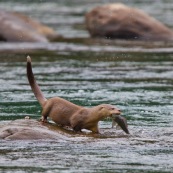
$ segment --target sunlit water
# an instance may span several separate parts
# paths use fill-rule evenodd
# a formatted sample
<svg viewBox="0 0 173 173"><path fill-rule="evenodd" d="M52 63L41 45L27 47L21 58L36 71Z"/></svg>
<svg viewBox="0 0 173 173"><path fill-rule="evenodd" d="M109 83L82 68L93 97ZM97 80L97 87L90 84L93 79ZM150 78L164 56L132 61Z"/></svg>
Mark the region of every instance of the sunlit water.
<svg viewBox="0 0 173 173"><path fill-rule="evenodd" d="M125 136L123 130L111 129L111 120L109 119L100 122L101 133L105 133L105 137L98 138L81 136L74 136L56 141L0 141L0 172L45 172L49 173L54 172L157 172L172 172L173 168L173 99L173 61L172 48L161 45L162 48L157 47L158 43L153 47L146 48L149 43L142 45L129 42L125 43L126 47L120 44L113 45L105 44L90 45L69 43L64 43L36 44L6 43L0 45L0 51L4 52L0 56L0 126L13 120L23 118L27 115L34 119L40 119L41 109L30 88L26 76L26 57L29 53L33 61L33 69L37 80L42 90L47 98L55 96L59 96L81 106L89 107L103 103L107 103L115 105L121 109L123 114L127 119L131 136ZM8 10L12 9L19 12L23 12L28 15L35 18L52 27L65 37L71 38L82 37L89 37L84 25L84 13L95 6L101 4L106 3L106 1L80 1L76 0L72 1L35 1L22 1L0 1L0 8ZM142 9L169 26L173 27L172 21L173 5L172 0L147 1L125 0L120 2ZM31 54L29 50L36 50L42 50ZM7 51L13 51L17 49L21 54ZM117 136L111 136L116 130Z"/></svg>

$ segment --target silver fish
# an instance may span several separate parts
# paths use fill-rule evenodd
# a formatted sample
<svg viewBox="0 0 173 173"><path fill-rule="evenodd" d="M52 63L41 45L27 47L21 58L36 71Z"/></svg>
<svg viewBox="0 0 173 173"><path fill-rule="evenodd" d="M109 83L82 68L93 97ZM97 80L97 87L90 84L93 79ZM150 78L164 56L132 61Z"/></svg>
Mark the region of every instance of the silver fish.
<svg viewBox="0 0 173 173"><path fill-rule="evenodd" d="M116 124L121 127L121 129L127 133L128 134L130 134L128 128L127 122L126 118L123 117L119 115L117 115L113 117L112 122L112 129Z"/></svg>

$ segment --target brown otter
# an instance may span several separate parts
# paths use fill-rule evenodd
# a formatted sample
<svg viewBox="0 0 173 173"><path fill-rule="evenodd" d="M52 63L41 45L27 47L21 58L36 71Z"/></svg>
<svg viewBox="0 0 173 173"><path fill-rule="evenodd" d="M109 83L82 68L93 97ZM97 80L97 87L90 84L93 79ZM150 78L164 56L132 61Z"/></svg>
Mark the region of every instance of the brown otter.
<svg viewBox="0 0 173 173"><path fill-rule="evenodd" d="M74 104L64 99L59 97L55 97L48 99L45 98L40 88L36 82L32 71L31 59L28 55L27 60L27 75L29 83L35 96L42 107L42 121L46 123L48 115L55 123L56 123L63 126L68 126L72 127L74 131L80 131L83 129L87 129L93 132L94 133L99 133L98 122L103 119L107 117L115 117L116 115L119 117L121 113L119 109L111 105L107 104L102 104L91 108L87 108L80 106ZM120 125L125 125L121 123Z"/></svg>

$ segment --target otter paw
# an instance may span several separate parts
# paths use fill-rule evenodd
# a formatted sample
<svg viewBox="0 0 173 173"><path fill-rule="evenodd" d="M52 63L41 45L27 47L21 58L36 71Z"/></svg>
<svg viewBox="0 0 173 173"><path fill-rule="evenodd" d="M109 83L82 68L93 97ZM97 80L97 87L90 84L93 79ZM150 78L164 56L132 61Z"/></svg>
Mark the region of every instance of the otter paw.
<svg viewBox="0 0 173 173"><path fill-rule="evenodd" d="M42 117L41 117L40 121L44 123L47 123L48 121L46 118Z"/></svg>

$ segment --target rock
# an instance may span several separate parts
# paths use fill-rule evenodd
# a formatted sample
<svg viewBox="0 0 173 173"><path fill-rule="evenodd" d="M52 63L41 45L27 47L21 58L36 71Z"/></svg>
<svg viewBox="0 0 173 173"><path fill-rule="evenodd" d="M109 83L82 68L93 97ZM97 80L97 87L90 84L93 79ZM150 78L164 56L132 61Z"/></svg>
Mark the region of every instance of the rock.
<svg viewBox="0 0 173 173"><path fill-rule="evenodd" d="M50 28L44 25L43 25L37 21L32 19L29 17L19 13L13 12L9 12L2 10L0 10L0 41L15 42L48 42L48 40L51 40L58 37L58 34Z"/></svg>
<svg viewBox="0 0 173 173"><path fill-rule="evenodd" d="M122 4L116 3L114 4L109 4L97 7L87 13L85 18L86 20L86 26L89 32L92 37L104 37L113 39L117 38L118 39L128 39L149 40L157 41L161 40L164 41L173 40L173 31L152 17L151 17L142 11L138 9L132 8L124 5Z"/></svg>
<svg viewBox="0 0 173 173"><path fill-rule="evenodd" d="M108 129L102 129L101 127L101 134L94 134L89 131L85 130L82 130L84 131L80 133L75 132L70 128L69 127L65 127L63 128L53 123L43 123L39 121L32 119L28 119L28 117L25 117L25 119L20 119L9 122L8 124L0 125L0 140L48 140L65 141L69 141L84 140L88 137L101 138L129 138L129 135L123 135L122 130Z"/></svg>
<svg viewBox="0 0 173 173"><path fill-rule="evenodd" d="M49 139L58 139L58 140L62 139L62 140L66 139L68 134L63 134L63 131L57 126L52 125L48 123L49 124L44 125L40 122L36 120L30 119L19 119L21 120L17 120L13 121L6 125L3 125L0 129L0 139L20 140L28 140Z"/></svg>

